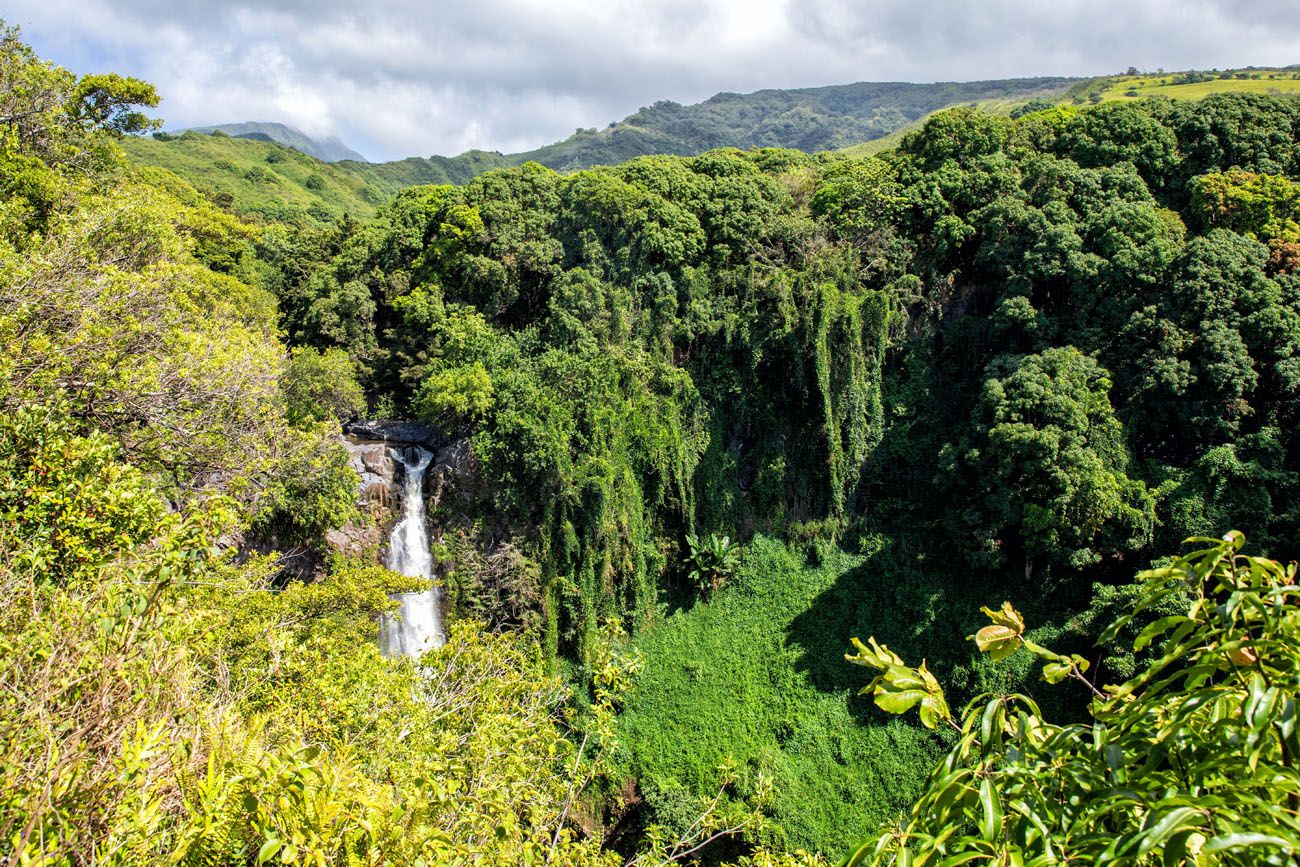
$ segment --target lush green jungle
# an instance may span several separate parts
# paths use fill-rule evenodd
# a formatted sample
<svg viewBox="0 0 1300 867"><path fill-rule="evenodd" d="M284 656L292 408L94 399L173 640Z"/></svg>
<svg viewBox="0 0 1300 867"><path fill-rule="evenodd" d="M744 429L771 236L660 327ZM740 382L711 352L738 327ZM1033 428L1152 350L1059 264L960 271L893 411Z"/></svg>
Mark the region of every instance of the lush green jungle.
<svg viewBox="0 0 1300 867"><path fill-rule="evenodd" d="M624 162L638 156L662 154L693 155L718 147L791 147L813 152L872 141L915 124L931 112L957 104L979 104L1008 111L1030 100L1060 97L1075 81L1060 77L957 83L868 83L788 90L768 90L747 94L722 93L692 106L662 100L602 129L578 129L566 139L520 154L472 150L456 156L415 157L375 164L350 160L327 164L299 158L290 148L324 158L338 158L348 150L339 143L316 143L278 124L232 124L216 127L217 136L206 135L212 128L131 138L121 143L134 161L174 171L226 206L251 217L286 222L333 222L346 213L371 218L378 206L403 187L428 184L463 184L485 171L536 162L562 172ZM264 148L251 148L237 134L265 130L275 134ZM269 144L274 136L286 149Z"/></svg>
<svg viewBox="0 0 1300 867"><path fill-rule="evenodd" d="M1294 563L1300 523L1300 98L1258 92L1029 106L1005 116L965 106L939 112L876 156L728 148L561 173L536 162L486 171L460 185L410 186L373 202L374 216L256 221L167 169L126 159L123 138L157 128L151 85L112 74L77 76L44 61L9 27L0 40L0 858L10 865L856 864L1291 864L1300 854L1300 612ZM361 417L422 420L467 454L454 488L429 501L451 638L418 660L382 657L375 636L392 594L420 586L332 538L392 523L384 511L362 508L340 431ZM299 157L272 143L239 141L287 172ZM288 552L309 552L311 569L285 569Z"/></svg>

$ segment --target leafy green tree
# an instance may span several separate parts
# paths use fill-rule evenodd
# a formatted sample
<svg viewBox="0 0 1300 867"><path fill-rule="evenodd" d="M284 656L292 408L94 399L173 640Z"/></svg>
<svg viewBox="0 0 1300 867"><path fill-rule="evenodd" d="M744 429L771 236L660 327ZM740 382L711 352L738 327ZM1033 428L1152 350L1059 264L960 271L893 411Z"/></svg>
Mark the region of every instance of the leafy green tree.
<svg viewBox="0 0 1300 867"><path fill-rule="evenodd" d="M902 275L910 246L900 239L897 228L907 203L895 169L882 159L848 160L831 166L822 173L809 204L813 214L825 220L835 234L859 248L865 279L891 281Z"/></svg>
<svg viewBox="0 0 1300 867"><path fill-rule="evenodd" d="M162 123L134 110L137 106L154 107L160 100L152 84L114 74L90 74L78 79L66 70L41 60L21 39L21 30L0 20L0 127L4 132L4 151L11 156L15 150L26 151L53 168L75 165L82 170L105 167L106 152L92 136L97 130L118 134L143 132L160 127Z"/></svg>
<svg viewBox="0 0 1300 867"><path fill-rule="evenodd" d="M979 158L991 155L1000 151L1007 139L1011 125L1008 120L977 109L963 107L949 109L937 113L927 121L923 129L906 134L900 146L902 152L917 155L927 169L936 169L948 161L965 166L969 165Z"/></svg>
<svg viewBox="0 0 1300 867"><path fill-rule="evenodd" d="M331 348L321 351L308 347L296 347L290 351L288 365L281 383L289 423L296 425L313 422L344 422L360 416L366 409L365 394L356 379L355 365L346 352L338 348Z"/></svg>
<svg viewBox="0 0 1300 867"><path fill-rule="evenodd" d="M116 74L93 74L84 76L79 80L70 98L68 113L70 119L90 129L101 129L120 134L142 133L162 127L162 120L149 118L141 112L133 110L137 106L155 107L160 99L153 85L134 78L125 78Z"/></svg>
<svg viewBox="0 0 1300 867"><path fill-rule="evenodd" d="M977 540L974 561L998 566L1013 552L1023 554L1026 578L1033 574L1036 559L1077 568L1095 564L1104 557L1140 550L1151 538L1155 506L1143 483L1128 476L1129 459L1123 429L1108 399L1111 383L1108 373L1087 356L1068 346L1024 357L998 360L992 365L966 439L944 448L945 487L965 499L957 526Z"/></svg>
<svg viewBox="0 0 1300 867"><path fill-rule="evenodd" d="M1300 387L1294 359L1300 357L1300 344L1295 331L1300 313L1266 272L1269 251L1262 244L1232 232L1216 229L1189 242L1177 263L1169 293L1157 309L1167 313L1150 334L1178 336L1178 351L1163 363L1178 362L1190 376L1150 386L1162 389L1143 400L1157 416L1144 433L1169 438L1171 442L1193 449L1224 441L1252 419L1267 421Z"/></svg>
<svg viewBox="0 0 1300 867"><path fill-rule="evenodd" d="M1176 135L1182 160L1179 173L1185 181L1207 173L1238 169L1267 174L1294 176L1300 164L1300 110L1294 99L1278 99L1251 93L1219 93L1199 101L1175 103L1169 121Z"/></svg>
<svg viewBox="0 0 1300 867"><path fill-rule="evenodd" d="M1273 260L1281 264L1283 248L1300 246L1300 184L1281 176L1267 175L1239 170L1223 173L1212 173L1195 178L1192 183L1191 206L1208 225L1225 227L1270 245L1274 252Z"/></svg>
<svg viewBox="0 0 1300 867"><path fill-rule="evenodd" d="M424 380L415 396L414 409L420 418L440 424L448 431L464 430L470 427L491 409L493 402L493 390L491 377L481 362L475 362L471 365L441 368Z"/></svg>
<svg viewBox="0 0 1300 867"><path fill-rule="evenodd" d="M1056 104L1050 100L1042 98L1036 98L1012 109L1011 114L1012 119L1018 119L1026 115L1032 114L1049 110L1055 108Z"/></svg>
<svg viewBox="0 0 1300 867"><path fill-rule="evenodd" d="M1123 162L1131 162L1154 191L1162 189L1171 181L1171 173L1177 162L1178 141L1173 131L1165 125L1152 107L1128 102L1109 102L1075 115L1060 136L1057 145L1060 150L1084 167L1108 166Z"/></svg>

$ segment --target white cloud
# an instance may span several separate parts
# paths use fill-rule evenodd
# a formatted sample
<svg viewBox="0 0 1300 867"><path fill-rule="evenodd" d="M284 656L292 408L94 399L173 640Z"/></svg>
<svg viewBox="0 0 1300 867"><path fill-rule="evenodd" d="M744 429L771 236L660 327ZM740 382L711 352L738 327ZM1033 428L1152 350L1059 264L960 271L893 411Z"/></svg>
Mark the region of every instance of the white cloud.
<svg viewBox="0 0 1300 867"><path fill-rule="evenodd" d="M988 0L711 0L475 0L469 3L375 0L364 8L350 0L8 0L6 13L43 55L78 72L112 70L154 81L165 99L161 112L172 127L241 120L280 120L315 134L335 134L374 159L457 152L473 147L511 151L540 146L582 127L604 125L658 99L694 102L717 92L881 80L962 80L1033 75L1092 75L1134 66L1180 68L1300 62L1300 25L1287 0Z"/></svg>

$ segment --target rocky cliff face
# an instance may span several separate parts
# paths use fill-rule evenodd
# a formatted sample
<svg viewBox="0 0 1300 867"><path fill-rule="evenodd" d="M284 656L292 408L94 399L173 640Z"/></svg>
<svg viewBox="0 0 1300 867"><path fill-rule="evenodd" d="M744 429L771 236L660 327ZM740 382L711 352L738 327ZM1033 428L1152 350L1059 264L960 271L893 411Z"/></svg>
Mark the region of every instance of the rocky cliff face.
<svg viewBox="0 0 1300 867"><path fill-rule="evenodd" d="M428 472L425 490L431 512L436 512L446 494L466 486L470 477L469 443L463 439L450 441L431 426L416 422L367 420L348 424L343 440L350 457L350 465L359 475L358 504L373 517L368 526L351 525L326 533L326 541L333 550L354 556L381 549L402 508L401 462L395 458L395 449L416 445L431 451L435 456Z"/></svg>
<svg viewBox="0 0 1300 867"><path fill-rule="evenodd" d="M325 533L325 541L333 551L353 556L359 556L380 549L400 509L400 486L397 482L398 462L394 461L390 445L384 441L364 439L352 434L344 435L343 442L349 453L349 465L359 475L358 503L371 517L370 522L350 524Z"/></svg>
<svg viewBox="0 0 1300 867"><path fill-rule="evenodd" d="M390 502L395 495L395 483L396 465L390 447L387 443L360 439L354 436L347 436L344 441L350 456L349 464L360 478L358 498L360 504L369 507L389 508Z"/></svg>

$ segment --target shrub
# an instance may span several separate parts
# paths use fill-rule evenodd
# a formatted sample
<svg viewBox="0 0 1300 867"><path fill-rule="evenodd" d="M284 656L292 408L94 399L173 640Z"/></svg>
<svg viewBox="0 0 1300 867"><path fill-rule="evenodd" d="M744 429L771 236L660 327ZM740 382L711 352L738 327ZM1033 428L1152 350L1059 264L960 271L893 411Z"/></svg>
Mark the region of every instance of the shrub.
<svg viewBox="0 0 1300 867"><path fill-rule="evenodd" d="M287 417L291 424L299 425L312 422L345 421L355 418L364 413L366 405L364 391L357 382L355 364L344 350L334 347L320 350L310 347L296 347L290 352L289 363L281 383L286 405Z"/></svg>
<svg viewBox="0 0 1300 867"><path fill-rule="evenodd" d="M1033 700L1023 695L983 695L970 702L959 721L948 709L941 687L923 665L914 669L873 639L847 659L880 672L865 689L882 709L898 714L918 706L924 725L950 727L959 741L931 777L928 787L903 823L860 847L845 864L962 863L983 859L1003 863L1133 863L1232 864L1290 863L1300 851L1300 781L1292 766L1300 747L1296 700L1300 658L1300 621L1295 566L1241 554L1245 538L1233 531L1221 539L1191 539L1205 546L1138 577L1143 583L1139 602L1102 632L1100 644L1112 643L1122 629L1173 598L1191 597L1185 613L1156 618L1138 633L1134 649L1154 648L1154 658L1123 685L1098 687L1087 678L1088 661L1080 655L1060 655L1026 638L1024 620L1008 602L999 611L984 609L992 622L971 637L995 662L1025 649L1043 661L1042 677L1051 684L1069 680L1091 692L1090 723L1058 725L1046 721Z"/></svg>
<svg viewBox="0 0 1300 867"><path fill-rule="evenodd" d="M689 552L687 562L689 580L704 594L715 595L732 575L739 561L740 552L738 546L733 543L728 536L712 533L702 539L693 534L687 534L686 538Z"/></svg>

